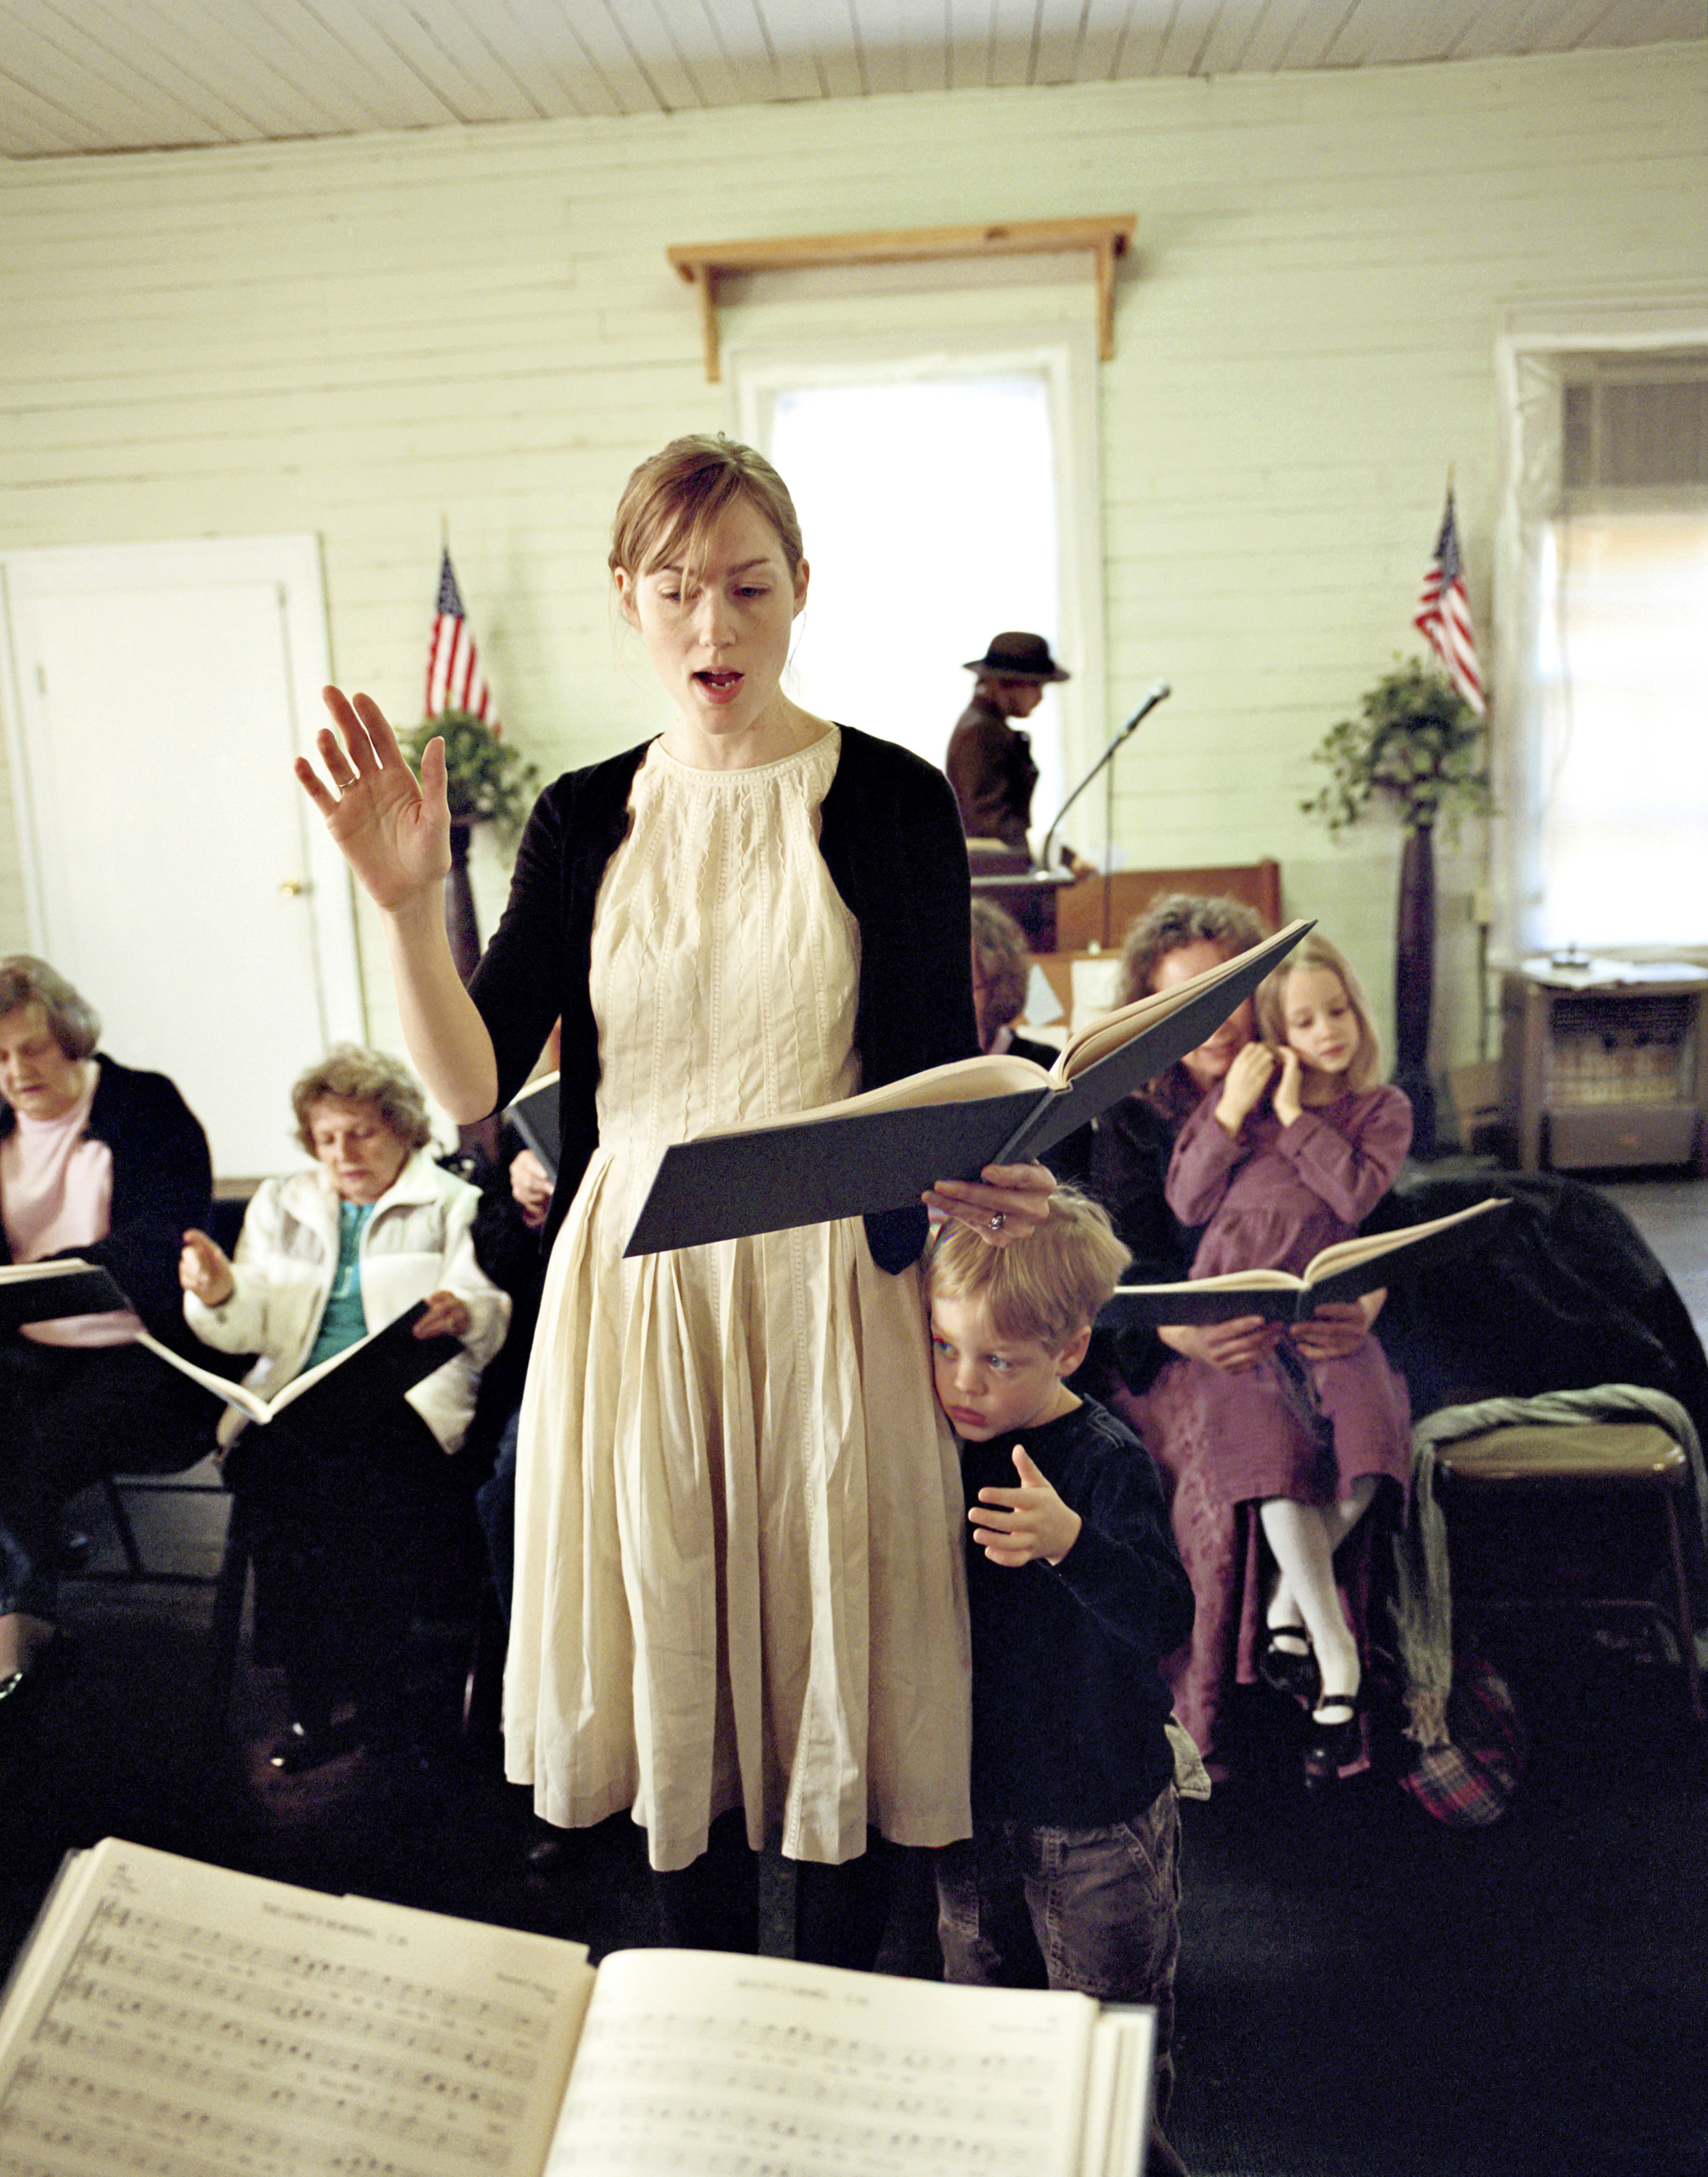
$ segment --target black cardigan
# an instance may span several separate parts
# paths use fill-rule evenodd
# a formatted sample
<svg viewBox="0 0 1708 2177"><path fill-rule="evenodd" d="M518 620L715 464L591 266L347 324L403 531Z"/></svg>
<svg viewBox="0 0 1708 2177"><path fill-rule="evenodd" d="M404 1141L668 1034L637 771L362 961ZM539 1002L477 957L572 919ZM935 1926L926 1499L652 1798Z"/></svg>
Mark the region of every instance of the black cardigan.
<svg viewBox="0 0 1708 2177"><path fill-rule="evenodd" d="M205 1134L171 1079L162 1074L133 1069L98 1054L98 1078L85 1137L105 1142L112 1154L113 1175L109 1235L95 1243L63 1251L106 1267L154 1335L179 1350L194 1350L196 1343L185 1329L177 1269L183 1230L191 1226L206 1228L211 1214L211 1168ZM13 1132L16 1116L9 1105L0 1105L0 1139ZM0 1258L10 1262L9 1247L0 1230Z"/></svg>
<svg viewBox="0 0 1708 2177"><path fill-rule="evenodd" d="M820 846L834 884L861 930L860 976L854 1038L864 1087L878 1087L912 1072L975 1054L978 1047L970 980L970 892L964 843L952 794L941 772L898 746L844 726L836 773L821 804ZM562 1018L561 1157L545 1243L556 1233L597 1143L598 1042L589 989L593 912L605 867L628 831L630 791L646 745L557 780L540 795L521 842L508 906L469 985L495 1047L500 1105L512 1099L535 1063L554 1019ZM892 1272L916 1259L926 1234L923 1208L867 1218L874 1259Z"/></svg>

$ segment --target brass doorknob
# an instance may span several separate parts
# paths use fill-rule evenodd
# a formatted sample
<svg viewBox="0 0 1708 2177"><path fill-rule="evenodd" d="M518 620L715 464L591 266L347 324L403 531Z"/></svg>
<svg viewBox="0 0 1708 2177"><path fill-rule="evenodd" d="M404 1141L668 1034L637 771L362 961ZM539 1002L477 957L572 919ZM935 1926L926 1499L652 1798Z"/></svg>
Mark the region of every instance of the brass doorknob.
<svg viewBox="0 0 1708 2177"><path fill-rule="evenodd" d="M288 898L296 898L302 895L307 887L302 880L292 878L283 881L279 887L281 895Z"/></svg>

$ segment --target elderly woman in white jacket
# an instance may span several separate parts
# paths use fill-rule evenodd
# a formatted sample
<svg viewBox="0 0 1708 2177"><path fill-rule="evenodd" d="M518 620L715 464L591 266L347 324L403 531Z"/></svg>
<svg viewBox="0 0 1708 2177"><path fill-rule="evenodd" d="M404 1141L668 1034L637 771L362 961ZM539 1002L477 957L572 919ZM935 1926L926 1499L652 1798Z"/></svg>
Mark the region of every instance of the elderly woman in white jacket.
<svg viewBox="0 0 1708 2177"><path fill-rule="evenodd" d="M265 1397L425 1299L416 1337L456 1336L463 1351L336 1441L274 1421L253 1457L234 1409L221 1425L227 1475L256 1523L257 1644L284 1661L292 1721L274 1765L301 1771L400 1727L403 1653L419 1570L424 1506L432 1501L437 1454L459 1449L472 1414L481 1369L502 1343L510 1304L477 1264L471 1237L477 1191L433 1161L423 1092L401 1065L379 1055L344 1045L303 1076L292 1091L299 1138L315 1165L263 1184L247 1212L234 1259L201 1231L186 1232L180 1266L186 1319L200 1339L223 1350L259 1355L244 1381Z"/></svg>

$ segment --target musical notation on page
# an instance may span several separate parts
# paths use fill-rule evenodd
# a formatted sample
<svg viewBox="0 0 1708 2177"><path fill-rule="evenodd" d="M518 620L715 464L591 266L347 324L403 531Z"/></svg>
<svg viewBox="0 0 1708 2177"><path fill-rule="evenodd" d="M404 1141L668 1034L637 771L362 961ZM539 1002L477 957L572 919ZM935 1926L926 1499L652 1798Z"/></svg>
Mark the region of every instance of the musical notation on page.
<svg viewBox="0 0 1708 2177"><path fill-rule="evenodd" d="M516 2153L517 2136L532 2131L542 2142L557 2105L580 2009L534 1974L511 1974L504 1990L456 1956L456 1923L363 1901L319 1900L251 1880L207 1868L164 1900L137 1897L122 1858L108 1880L97 1884L55 1960L33 1966L35 2009L19 2056L0 2077L0 2166L12 2172L38 2160L51 2177L295 2177L305 2169L337 2169L341 2177L530 2177L538 2163ZM535 1938L521 1936L516 1961L532 1962Z"/></svg>

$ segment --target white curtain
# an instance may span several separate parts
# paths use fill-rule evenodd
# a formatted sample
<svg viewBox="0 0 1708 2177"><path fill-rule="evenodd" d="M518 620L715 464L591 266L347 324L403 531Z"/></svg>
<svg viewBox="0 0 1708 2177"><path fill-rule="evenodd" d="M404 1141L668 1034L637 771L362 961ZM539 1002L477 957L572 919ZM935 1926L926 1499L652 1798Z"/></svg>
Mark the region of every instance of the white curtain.
<svg viewBox="0 0 1708 2177"><path fill-rule="evenodd" d="M1574 357L1620 351L1662 352L1708 346L1708 301L1698 305L1551 308L1516 314L1498 349L1503 444L1503 487L1498 521L1495 668L1497 944L1510 955L1577 946L1650 950L1708 944L1708 891L1700 874L1708 816L1708 686L1692 638L1708 619L1708 503L1652 508L1614 494L1586 511L1578 494L1569 510L1563 477L1563 385Z"/></svg>
<svg viewBox="0 0 1708 2177"><path fill-rule="evenodd" d="M1708 887L1703 877L1708 845L1708 700L1700 636L1708 621L1708 510L1694 516L1605 515L1541 524L1536 559L1538 602L1534 706L1539 738L1535 765L1543 789L1537 835L1540 890L1531 936L1540 947L1708 945Z"/></svg>

